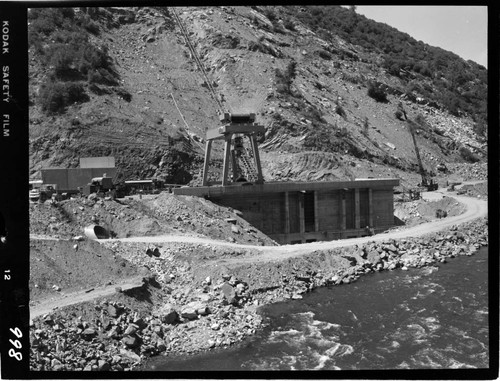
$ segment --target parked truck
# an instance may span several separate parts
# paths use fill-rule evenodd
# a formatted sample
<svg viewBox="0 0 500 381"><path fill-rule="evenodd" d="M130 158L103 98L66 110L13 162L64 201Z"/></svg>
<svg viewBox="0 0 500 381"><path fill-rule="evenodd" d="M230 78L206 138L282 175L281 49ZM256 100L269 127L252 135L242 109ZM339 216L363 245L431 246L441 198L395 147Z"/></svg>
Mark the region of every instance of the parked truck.
<svg viewBox="0 0 500 381"><path fill-rule="evenodd" d="M29 191L29 197L30 201L35 202L44 202L58 196L57 188L57 184L42 184L39 188L35 188Z"/></svg>
<svg viewBox="0 0 500 381"><path fill-rule="evenodd" d="M82 193L84 196L88 196L93 193L95 193L99 195L104 196L108 195L113 196L113 192L115 188L112 177L107 177L105 176L92 178L91 182L86 185L82 189Z"/></svg>

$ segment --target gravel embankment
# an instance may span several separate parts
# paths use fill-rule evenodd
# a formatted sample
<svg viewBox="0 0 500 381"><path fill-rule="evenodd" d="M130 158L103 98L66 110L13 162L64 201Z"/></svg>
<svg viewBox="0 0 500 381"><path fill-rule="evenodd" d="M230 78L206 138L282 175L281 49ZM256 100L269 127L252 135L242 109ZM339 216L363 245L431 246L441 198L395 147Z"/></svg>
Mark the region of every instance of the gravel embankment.
<svg viewBox="0 0 500 381"><path fill-rule="evenodd" d="M348 247L314 251L309 254L265 263L220 265L221 258L242 255L229 249L209 249L190 252L185 244L183 253L177 256L177 250L150 246L149 254L144 254L145 245L135 247L141 254L131 256L129 251L129 260L139 266L147 266L156 276L139 293L128 295L119 294L122 300L97 300L91 303L71 307L34 319L31 329L31 369L36 370L136 370L149 357L160 354L169 355L202 351L229 346L253 334L263 323L257 311L260 305L291 298L295 300L316 287L351 283L364 274L384 270L408 269L446 261L458 255L470 255L488 243L487 219L483 218L436 233L408 239L375 241ZM125 255L126 248L115 243L115 250ZM164 294L158 296L157 291L160 287ZM144 304L138 305L137 299Z"/></svg>

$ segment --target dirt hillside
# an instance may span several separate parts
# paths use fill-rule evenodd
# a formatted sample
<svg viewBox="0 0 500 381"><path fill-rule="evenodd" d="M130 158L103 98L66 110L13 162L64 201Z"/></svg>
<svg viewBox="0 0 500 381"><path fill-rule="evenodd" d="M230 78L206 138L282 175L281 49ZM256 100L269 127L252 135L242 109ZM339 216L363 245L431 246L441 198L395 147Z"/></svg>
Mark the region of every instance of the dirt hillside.
<svg viewBox="0 0 500 381"><path fill-rule="evenodd" d="M142 199L131 197L116 200L106 199L101 199L91 196L87 198L74 198L60 202L30 203L30 234L35 235L41 235L64 239L69 239L84 235L86 227L97 225L103 227L108 233L110 238L116 237L120 238L132 236L151 236L163 234L191 235L247 244L264 245L277 245L274 241L240 217L241 213L234 209L220 206L201 198L190 196L179 196L166 192L156 195L148 195Z"/></svg>
<svg viewBox="0 0 500 381"><path fill-rule="evenodd" d="M120 180L161 176L169 182L198 184L203 157L205 131L219 125L217 113L221 108L235 113L256 112L258 121L268 129L261 142L263 171L267 180L329 180L359 177L400 177L404 186L413 186L420 181L414 147L409 132L409 122L416 123L416 136L425 169L444 184L453 175L463 180L485 178L485 142L477 137L473 131L475 122L468 116L457 117L424 101L405 95L405 80L389 75L377 64L378 56L360 47L348 43L339 37L326 41L293 16L286 16L293 25L287 28L269 27L280 20L269 20L269 7L177 7L180 24L174 18L174 8L100 8L91 16L99 31L89 38L97 46L104 46L112 60L119 79L117 86L93 85L87 89L88 101L70 106L61 114L47 116L38 105L37 96L48 73L34 49L30 49L30 90L33 100L30 110L30 170L32 178L38 177L40 168L54 166L77 167L79 157L115 155ZM388 102L378 102L367 95L369 81L385 84ZM211 172L219 174L222 146L216 144ZM459 152L465 146L480 162L472 165ZM288 89L283 90L283 75L293 66ZM394 116L400 102L409 121L399 119ZM447 170L443 172L436 169L439 163L445 163ZM189 46L193 48L203 68L199 66ZM186 35L181 34L181 26L187 31Z"/></svg>

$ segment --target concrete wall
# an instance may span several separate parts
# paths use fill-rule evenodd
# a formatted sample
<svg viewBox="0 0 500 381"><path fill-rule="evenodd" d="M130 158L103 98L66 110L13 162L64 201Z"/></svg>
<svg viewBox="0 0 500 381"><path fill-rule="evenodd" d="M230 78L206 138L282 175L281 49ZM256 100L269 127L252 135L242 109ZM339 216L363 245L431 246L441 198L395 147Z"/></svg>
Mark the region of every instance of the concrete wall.
<svg viewBox="0 0 500 381"><path fill-rule="evenodd" d="M391 186L385 189L357 189L283 192L267 193L252 193L209 197L218 204L240 210L247 221L280 243L292 243L349 238L367 235L366 226L373 227L377 233L394 225L393 206L393 191Z"/></svg>
<svg viewBox="0 0 500 381"><path fill-rule="evenodd" d="M393 192L392 188L390 189L378 189L373 191L373 224L375 228L394 226L394 213Z"/></svg>
<svg viewBox="0 0 500 381"><path fill-rule="evenodd" d="M174 194L205 197L219 204L240 210L247 221L280 243L291 243L348 238L368 235L367 226L373 228L376 233L384 231L394 225L393 188L399 185L399 179L357 179L352 181L318 182L278 182L259 184L240 184L227 186L183 187L174 189Z"/></svg>

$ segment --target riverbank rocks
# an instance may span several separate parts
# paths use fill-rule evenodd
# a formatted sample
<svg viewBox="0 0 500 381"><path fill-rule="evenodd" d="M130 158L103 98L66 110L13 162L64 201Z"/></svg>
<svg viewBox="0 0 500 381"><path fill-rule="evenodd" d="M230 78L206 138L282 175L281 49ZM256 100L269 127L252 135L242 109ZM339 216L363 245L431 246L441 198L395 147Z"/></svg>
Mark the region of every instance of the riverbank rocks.
<svg viewBox="0 0 500 381"><path fill-rule="evenodd" d="M145 358L161 354L187 354L232 345L251 335L262 326L262 317L257 314L258 306L287 299L299 299L314 288L326 285L341 285L346 288L362 274L400 268L405 270L444 261L453 256L470 255L488 243L487 220L481 219L455 228L418 238L372 242L362 245L314 252L306 255L268 263L243 264L238 266L218 268L211 272L195 273L201 269L192 262L174 259L177 254L162 246L160 258L144 255L145 246L138 248L136 262L141 265L147 264L155 275L156 285L135 294L125 293L114 295L115 301L95 302L84 314L79 311L69 313L62 309L33 319L30 325L30 370L83 371L126 371L135 369ZM151 310L142 307L140 314L136 312L139 304L151 298ZM152 291L161 288L161 298ZM171 274L175 276L163 278L158 274ZM189 251L183 251L183 255L188 256ZM154 309L154 303L161 306Z"/></svg>
<svg viewBox="0 0 500 381"><path fill-rule="evenodd" d="M376 265L381 261L381 257L378 251L376 250L370 250L367 255L366 258L372 265Z"/></svg>
<svg viewBox="0 0 500 381"><path fill-rule="evenodd" d="M116 304L109 304L107 308L108 315L111 317L115 318L122 314L124 310L124 307L120 305Z"/></svg>
<svg viewBox="0 0 500 381"><path fill-rule="evenodd" d="M135 334L133 335L129 335L125 336L122 340L122 343L128 348L137 348L140 344L140 340Z"/></svg>

